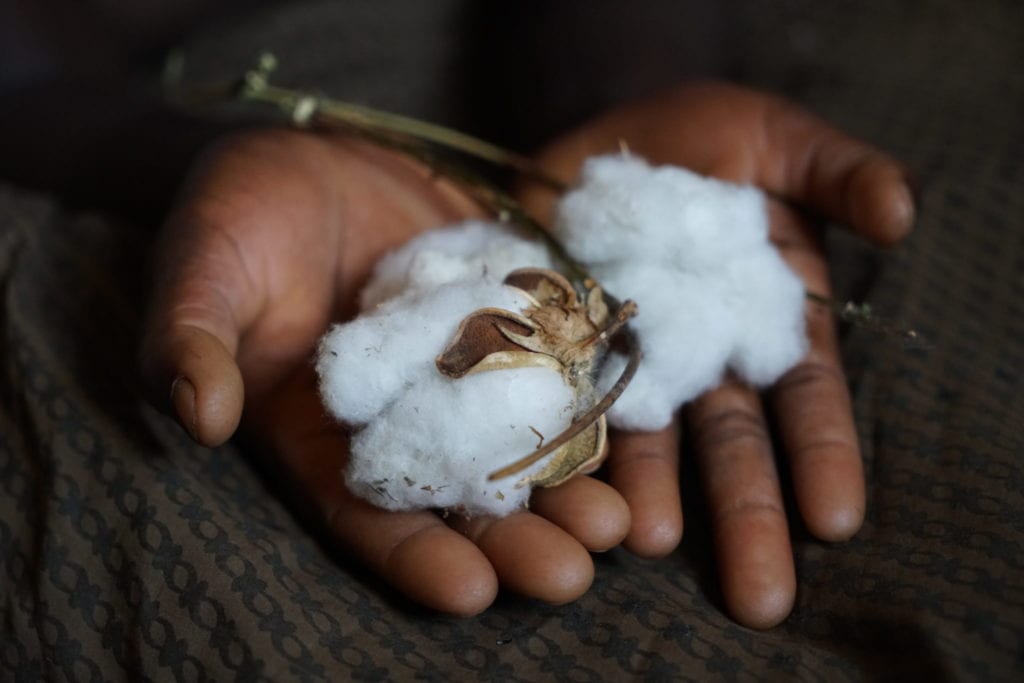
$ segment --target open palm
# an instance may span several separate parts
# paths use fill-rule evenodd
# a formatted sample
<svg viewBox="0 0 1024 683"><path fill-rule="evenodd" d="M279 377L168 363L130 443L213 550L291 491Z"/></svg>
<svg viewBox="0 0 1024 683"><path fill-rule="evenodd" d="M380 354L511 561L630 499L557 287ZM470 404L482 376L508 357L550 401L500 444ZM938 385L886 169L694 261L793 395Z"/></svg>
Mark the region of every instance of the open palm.
<svg viewBox="0 0 1024 683"><path fill-rule="evenodd" d="M208 446L222 443L242 424L274 453L297 485L303 488L342 542L369 567L417 602L458 614L478 613L493 601L499 586L552 603L575 599L589 587L594 571L588 551L601 551L622 542L641 555L661 555L677 545L683 528L675 479L677 450L673 433L620 435L613 448L609 484L587 476L533 495L531 510L500 519L444 519L430 512L396 513L377 509L348 494L340 476L348 445L344 434L324 418L309 360L318 338L331 322L354 314L357 291L380 256L420 232L474 215L477 209L456 190L413 162L356 140L266 130L228 140L201 159L164 232L143 356L147 376L164 396L169 390L174 411L194 438ZM894 238L909 225L911 209L897 206L905 189L897 166L828 130L796 110L785 109L786 140L774 140L755 110L778 101L745 91L698 89L613 115L552 148L543 161L568 179L586 154L613 148L620 138L653 161L671 161L733 179L747 180L845 219L879 238ZM731 384L698 401L690 411L714 516L726 595L736 618L753 625L770 625L788 613L794 588L784 513L756 394ZM807 362L784 378L774 393L786 443L792 455L801 510L813 532L838 540L855 532L863 513L863 485L850 414L827 315L810 309L813 350ZM808 225L780 202L773 207L773 233L811 289L826 291L826 271ZM841 148L846 156L833 162L800 150L800 145ZM527 201L541 211L550 199L535 193ZM694 133L708 148L684 142ZM674 114L691 107L685 123Z"/></svg>
<svg viewBox="0 0 1024 683"><path fill-rule="evenodd" d="M727 180L759 186L769 194L770 237L810 292L829 295L828 268L808 212L840 221L879 244L891 244L905 235L913 221L914 208L904 169L887 156L844 135L785 100L740 87L713 83L688 85L648 101L614 111L556 142L541 155L540 163L557 177L571 180L586 157L619 149L623 145L654 163L671 163ZM764 410L758 391L729 379L721 387L702 396L684 411L711 516L723 593L734 618L749 626L768 627L783 619L793 606L796 584L787 523ZM809 530L822 540L843 541L857 532L864 518L865 498L861 459L831 314L824 306L808 302L806 311L810 350L802 362L780 379L768 394L791 468L798 507ZM678 482L678 426L656 433L617 434L608 463L609 481L626 499L633 516L625 545L639 555L660 556L676 548L683 531ZM539 188L527 188L522 198L537 215L550 216L554 198Z"/></svg>

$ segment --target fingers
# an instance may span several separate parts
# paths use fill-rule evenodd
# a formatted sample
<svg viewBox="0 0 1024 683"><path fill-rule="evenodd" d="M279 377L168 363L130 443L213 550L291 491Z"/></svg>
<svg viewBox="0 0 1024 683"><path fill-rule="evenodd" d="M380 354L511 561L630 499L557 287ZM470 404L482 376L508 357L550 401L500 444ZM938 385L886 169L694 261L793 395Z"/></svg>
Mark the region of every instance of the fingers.
<svg viewBox="0 0 1024 683"><path fill-rule="evenodd" d="M531 509L502 518L449 518L449 524L475 543L489 560L504 588L548 603L561 604L574 600L584 594L593 581L594 569L589 551L600 552L618 545L629 531L630 512L626 502L613 488L588 476L578 476L557 487L535 490L531 499Z"/></svg>
<svg viewBox="0 0 1024 683"><path fill-rule="evenodd" d="M592 583L594 575L593 563L587 549L571 535L550 521L530 512L519 512L503 518L449 519L452 526L473 542L492 564L502 586L519 594L554 604L562 604L576 599L585 593Z"/></svg>
<svg viewBox="0 0 1024 683"><path fill-rule="evenodd" d="M481 610L493 601L498 585L521 595L554 604L568 603L584 594L594 579L594 566L588 551L603 551L618 544L629 528L629 511L621 497L607 485L582 475L555 489L539 490L532 499L533 511L525 511L502 518L449 516L446 527L433 513L398 513L381 511L351 497L346 490L326 493L324 498L344 501L333 515L335 532L362 558L408 596L420 603L455 614L471 614Z"/></svg>
<svg viewBox="0 0 1024 683"><path fill-rule="evenodd" d="M307 492L340 541L370 568L416 602L449 613L464 615L479 613L494 600L499 586L522 595L558 605L579 598L592 584L595 569L588 550L604 550L617 544L629 529L629 511L621 497L606 484L582 475L558 488L536 491L531 504L535 511L517 513L504 518L465 518L451 514L444 522L433 512L392 512L376 508L348 493L341 474L347 452L345 439L323 414L316 392L316 379L312 368L305 365L266 400L257 404L246 419L265 425L265 445L294 477L299 490Z"/></svg>
<svg viewBox="0 0 1024 683"><path fill-rule="evenodd" d="M833 542L847 540L861 528L865 512L865 492L862 462L849 394L841 364L834 323L830 311L820 304L808 301L806 319L810 351L798 365L787 372L773 387L770 396L784 450L789 459L797 505L809 531L818 538ZM828 292L824 276L810 279L811 285ZM809 264L802 269L806 272L812 268Z"/></svg>
<svg viewBox="0 0 1024 683"><path fill-rule="evenodd" d="M432 512L392 512L376 508L363 501L354 499L341 484L340 468L335 465L333 478L339 482L339 490L328 498L341 502L330 517L331 527L344 544L371 569L416 603L441 611L462 616L468 616L480 613L492 603L498 592L498 578L487 556L469 539L450 528Z"/></svg>
<svg viewBox="0 0 1024 683"><path fill-rule="evenodd" d="M860 234L880 244L892 244L905 236L911 229L915 216L915 203L906 168L884 153L839 131L798 106L778 98L767 98L763 122L766 145L760 156L759 176L766 189L804 206L810 207L829 217L846 223Z"/></svg>
<svg viewBox="0 0 1024 683"><path fill-rule="evenodd" d="M579 541L584 547L593 552L603 552L620 544L630 531L631 512L627 502L616 489L602 482L587 476L577 476L557 487L535 489L530 502L531 511L555 524Z"/></svg>
<svg viewBox="0 0 1024 683"><path fill-rule="evenodd" d="M611 442L612 450L607 464L609 481L622 496L628 505L631 517L629 532L624 541L624 546L632 552L643 557L660 557L668 554L678 546L683 534L683 521L679 489L678 466L679 435L676 422L667 428L656 432L617 432Z"/></svg>
<svg viewBox="0 0 1024 683"><path fill-rule="evenodd" d="M642 116L649 116L652 108L667 122L663 126L631 131L642 149L657 150L656 158L683 164L702 172L739 182L752 183L777 196L845 224L858 233L884 246L896 242L910 232L916 212L907 169L887 154L836 129L798 105L774 95L724 83L700 83L681 87L663 102L638 108Z"/></svg>
<svg viewBox="0 0 1024 683"><path fill-rule="evenodd" d="M849 394L842 368L834 319L825 306L808 300L805 317L809 348L808 355L773 386L770 397L783 447L790 461L796 501L808 529L816 537L833 542L847 540L859 530L865 514L865 493L862 462ZM815 238L813 226L799 220L792 212L775 203L772 208L772 232L780 239L783 257L801 277L808 289L827 296L830 292L826 263Z"/></svg>
<svg viewBox="0 0 1024 683"><path fill-rule="evenodd" d="M289 475L296 490L302 491L339 541L362 563L413 601L439 611L466 616L481 612L493 602L498 590L498 580L489 560L470 540L453 530L431 512L393 512L377 508L353 496L345 486L342 473L347 455L347 439L323 413L316 391L316 378L311 367L303 366L271 395L252 407L246 419L262 425L263 445Z"/></svg>
<svg viewBox="0 0 1024 683"><path fill-rule="evenodd" d="M236 430L241 414L244 392L241 374L235 360L241 330L250 316L243 313L244 307L229 297L228 292L245 293L249 286L239 282L238 273L242 267L226 247L216 240L192 238L191 263L157 266L169 274L158 286L146 325L142 350L142 368L158 406L163 405L170 393L170 404L176 416L192 437L202 444L212 446L224 442Z"/></svg>
<svg viewBox="0 0 1024 683"><path fill-rule="evenodd" d="M896 242L908 233L914 221L915 206L906 168L882 152L843 133L802 108L782 98L759 91L723 83L692 83L612 112L555 142L537 161L551 176L570 182L587 156L616 152L625 143L631 151L655 163L669 163L685 166L698 172L758 186L778 196L846 224L860 234L882 245ZM549 216L556 197L538 184L526 184L521 196L526 206L542 218Z"/></svg>
<svg viewBox="0 0 1024 683"><path fill-rule="evenodd" d="M722 83L702 83L681 87L664 102L652 105L668 122L659 129L648 127L632 134L657 152L663 160L683 163L701 172L740 182L752 183L788 201L810 209L845 224L868 239L887 246L907 235L914 221L915 207L907 169L887 154L836 129L803 108L783 98L763 92Z"/></svg>
<svg viewBox="0 0 1024 683"><path fill-rule="evenodd" d="M201 443L212 446L223 442L236 430L241 414L244 394L241 374L235 360L240 336L260 308L262 291L248 270L244 248L231 230L247 217L238 201L240 176L232 177L230 160L219 159L200 168L184 201L168 219L155 253L156 282L145 327L140 364L156 404L162 406L170 390L170 407L191 436Z"/></svg>
<svg viewBox="0 0 1024 683"><path fill-rule="evenodd" d="M142 346L142 367L158 406L171 394L171 408L191 436L205 445L217 445L231 436L238 424L245 399L238 359L241 338L249 333L258 317L266 311L271 288L279 290L273 300L286 302L292 312L303 308L290 300L296 296L285 288L287 267L294 259L286 248L288 232L295 233L288 221L308 226L324 222L325 193L304 178L302 153L313 143L295 134L232 139L219 145L198 165L182 201L168 219L155 251L156 280ZM330 282L310 276L303 298L322 306ZM285 325L276 325L274 352L295 347L294 340L281 332ZM327 269L326 265L317 268L311 257L304 272L316 274ZM253 384L265 383L266 378L251 373L245 380ZM296 168L273 160L285 156ZM268 253L279 261L271 264Z"/></svg>
<svg viewBox="0 0 1024 683"><path fill-rule="evenodd" d="M191 321L161 328L161 332L153 331L147 346L153 360L144 362L152 367L153 384L160 387L170 386L170 406L180 423L196 442L209 446L215 446L223 443L233 434L239 424L244 393L242 377L227 345L234 340L222 338L203 329L203 321Z"/></svg>
<svg viewBox="0 0 1024 683"><path fill-rule="evenodd" d="M188 433L200 443L211 446L223 443L235 431L240 418L244 394L242 378L235 359L242 324L249 317L237 296L249 290L241 275L242 266L226 241L202 233L197 225L179 231L187 242L187 257L170 257L167 249L158 267L158 281L144 333L141 364L156 405L163 405L170 394L170 407Z"/></svg>
<svg viewBox="0 0 1024 683"><path fill-rule="evenodd" d="M703 487L713 522L713 532L722 588L727 608L737 621L752 628L769 628L781 622L791 611L795 597L796 579L786 518L770 443L757 395L751 390L733 383L727 383L695 401L689 411L696 455L701 472Z"/></svg>
<svg viewBox="0 0 1024 683"><path fill-rule="evenodd" d="M861 528L865 512L865 494L862 464L846 386L839 367L834 358L813 354L789 372L774 386L772 400L776 413L785 418L778 420L782 441L790 462L797 504L809 531L818 538L834 542L848 540Z"/></svg>

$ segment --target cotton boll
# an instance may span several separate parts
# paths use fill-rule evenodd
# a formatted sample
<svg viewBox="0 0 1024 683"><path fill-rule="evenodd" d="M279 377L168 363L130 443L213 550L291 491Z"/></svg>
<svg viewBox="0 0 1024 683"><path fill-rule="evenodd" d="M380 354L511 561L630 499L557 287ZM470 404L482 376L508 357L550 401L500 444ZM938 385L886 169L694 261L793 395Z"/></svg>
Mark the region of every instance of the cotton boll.
<svg viewBox="0 0 1024 683"><path fill-rule="evenodd" d="M755 188L704 177L684 169L670 166L654 167L635 157L618 155L593 158L585 163L578 186L561 200L556 211L556 233L573 256L587 263L604 288L621 298L633 298L639 305L640 315L631 322L644 358L632 382L608 414L611 424L620 428L654 429L666 426L675 408L719 384L727 368L735 370L744 380L761 385L771 383L801 358L806 349L803 316L803 288L800 279L788 269L768 239L768 218L763 194ZM620 374L625 359L614 357L604 369L598 387L606 392Z"/></svg>
<svg viewBox="0 0 1024 683"><path fill-rule="evenodd" d="M333 326L320 342L316 363L321 395L326 407L338 420L352 424L366 424L410 386L437 372L433 361L453 336L463 318L479 308L494 307L517 311L528 306L528 299L519 291L494 281L480 279L474 282L458 282L429 290L413 290L348 323Z"/></svg>
<svg viewBox="0 0 1024 683"><path fill-rule="evenodd" d="M517 480L547 465L544 459L509 481L487 482L488 474L537 449L538 432L552 439L570 425L576 406L574 393L557 370L532 367L473 373L455 380L440 374L434 362L454 336L463 319L481 308L498 308L519 313L532 303L522 291L499 283L507 273L519 267L550 267L552 259L541 242L525 239L504 227L478 222L472 222L425 234L381 261L362 298L368 310L354 321L333 327L321 342L316 365L323 402L334 417L353 426L366 425L352 439L346 480L353 493L388 509L460 508L472 514L508 514L527 503L531 487L514 488Z"/></svg>
<svg viewBox="0 0 1024 683"><path fill-rule="evenodd" d="M447 228L425 232L399 249L386 255L376 265L373 276L360 295L362 309L367 310L410 289L427 290L452 282L478 279L486 275L498 281L514 269L526 267L551 268L552 260L546 246L537 239L528 238L510 226L480 221L469 221Z"/></svg>
<svg viewBox="0 0 1024 683"><path fill-rule="evenodd" d="M741 379L762 387L771 384L802 358L808 348L804 328L804 289L802 283L767 242L760 251L748 251L722 263L719 268L695 272L683 272L655 267L638 268L629 262L599 268L601 280L611 289L636 300L642 313L631 323L645 357L633 380L611 410L608 419L613 426L626 429L654 430L666 426L674 410L720 383L727 368L734 370ZM599 388L607 390L621 371L623 361L617 360L604 368Z"/></svg>
<svg viewBox="0 0 1024 683"><path fill-rule="evenodd" d="M763 196L757 189L701 176L685 169L667 166L654 168L638 158L616 155L592 158L585 163L579 185L562 199L556 211L555 232L574 257L592 265L628 259L659 263L679 269L698 270L714 267L732 255L760 246L767 236L767 221Z"/></svg>
<svg viewBox="0 0 1024 683"><path fill-rule="evenodd" d="M545 368L530 367L477 373L453 381L437 373L425 375L353 439L351 461L345 477L351 490L377 505L390 509L464 508L469 514L506 515L526 505L531 487L514 488L516 480L544 467L546 459L515 477L494 482L487 481L488 474L536 449L539 440L534 430L551 439L571 424L575 397L558 372Z"/></svg>

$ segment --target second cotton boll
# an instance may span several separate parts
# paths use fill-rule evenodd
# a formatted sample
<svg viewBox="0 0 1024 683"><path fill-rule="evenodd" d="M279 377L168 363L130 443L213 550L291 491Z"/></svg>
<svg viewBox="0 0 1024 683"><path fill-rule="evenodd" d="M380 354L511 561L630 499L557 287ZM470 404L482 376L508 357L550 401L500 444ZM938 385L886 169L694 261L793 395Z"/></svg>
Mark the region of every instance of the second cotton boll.
<svg viewBox="0 0 1024 683"><path fill-rule="evenodd" d="M807 346L803 317L804 289L801 281L786 265L768 238L768 223L764 197L757 189L707 178L678 167L653 167L636 157L618 155L592 158L585 163L579 185L558 203L554 230L571 255L587 264L593 276L618 297L635 299L641 312L633 323L645 358L632 382L608 414L611 424L624 429L653 430L666 426L677 407L719 384L727 368L759 387L773 382L802 358ZM624 358L611 360L601 377L600 386L607 389L622 369Z"/></svg>
<svg viewBox="0 0 1024 683"><path fill-rule="evenodd" d="M344 476L351 491L379 507L398 510L449 508L472 514L506 515L527 504L531 487L514 488L518 477L490 483L488 474L535 449L541 436L552 438L570 425L576 407L574 394L556 370L533 367L474 373L454 381L440 374L434 361L454 336L462 320L476 310L492 307L519 313L531 303L520 290L500 284L506 273L523 266L548 267L551 261L544 247L501 226L471 222L425 234L383 259L363 294L365 312L353 321L333 327L320 343L316 366L324 404L336 419L359 428L352 439L350 459ZM521 474L526 476L543 467L543 461Z"/></svg>

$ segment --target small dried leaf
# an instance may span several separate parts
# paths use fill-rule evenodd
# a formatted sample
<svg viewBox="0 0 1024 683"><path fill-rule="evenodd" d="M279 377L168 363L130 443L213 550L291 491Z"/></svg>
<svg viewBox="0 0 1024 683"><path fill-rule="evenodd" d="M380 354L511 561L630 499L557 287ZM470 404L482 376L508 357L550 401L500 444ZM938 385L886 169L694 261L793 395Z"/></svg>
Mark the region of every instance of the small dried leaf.
<svg viewBox="0 0 1024 683"><path fill-rule="evenodd" d="M562 275L552 270L539 268L522 268L511 272L504 278L504 284L512 286L522 290L528 294L542 306L575 306L578 301L576 292L571 283Z"/></svg>
<svg viewBox="0 0 1024 683"><path fill-rule="evenodd" d="M487 308L476 311L462 321L453 339L434 363L441 373L451 378L458 378L467 374L482 360L493 353L503 351L514 352L523 350L522 346L514 342L506 335L506 331L520 337L527 338L533 335L535 331L530 321L516 314L496 308Z"/></svg>
<svg viewBox="0 0 1024 683"><path fill-rule="evenodd" d="M550 336L545 333L542 326L537 332L530 335L521 335L506 329L500 331L507 340L524 351L539 354L543 354L554 355L553 350L553 344Z"/></svg>
<svg viewBox="0 0 1024 683"><path fill-rule="evenodd" d="M586 305L587 309L587 316L591 323L597 328L601 328L606 325L610 316L609 307L605 301L603 292L600 286L594 285L587 293Z"/></svg>
<svg viewBox="0 0 1024 683"><path fill-rule="evenodd" d="M565 369L554 357L541 353L519 350L521 351L501 351L490 354L470 369L466 375L487 371L515 369L529 367L544 367L562 373Z"/></svg>

